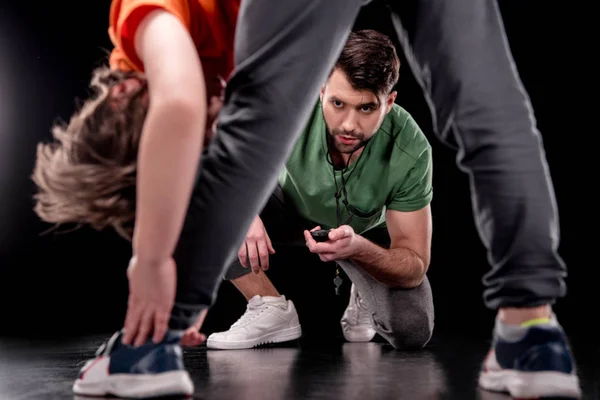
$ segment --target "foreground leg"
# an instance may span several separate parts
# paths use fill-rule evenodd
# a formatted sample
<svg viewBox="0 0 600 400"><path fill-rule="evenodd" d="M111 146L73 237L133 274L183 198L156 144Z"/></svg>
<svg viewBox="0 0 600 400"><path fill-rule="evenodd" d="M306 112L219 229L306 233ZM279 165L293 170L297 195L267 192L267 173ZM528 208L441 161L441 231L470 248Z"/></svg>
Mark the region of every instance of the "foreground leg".
<svg viewBox="0 0 600 400"><path fill-rule="evenodd" d="M457 146L459 167L470 175L474 216L483 244L487 247L491 269L484 279L485 287L484 300L489 309L500 310L496 324L494 348L484 366L480 381L481 386L488 389L506 391L517 397L562 396L579 396L579 388L573 361L563 331L551 316L551 304L566 294L566 267L557 253L559 231L555 198L544 155L541 137L535 126L535 121L528 97L518 76L508 45L497 4L493 1L463 0L415 0L412 14L403 13L401 8L406 2L390 1L393 9L400 12L393 19L412 68L426 93L435 121L436 132L444 142Z"/></svg>
<svg viewBox="0 0 600 400"><path fill-rule="evenodd" d="M242 2L236 33L236 67L227 87L225 104L219 116L218 132L201 161L200 172L175 256L178 267L178 291L170 327L177 329L186 328L193 323L198 312L212 304L225 270L233 261L253 218L258 214L276 185L278 176L318 97L320 85L324 82L341 51L360 8L361 0L307 0L290 2L277 0L255 0Z"/></svg>
<svg viewBox="0 0 600 400"><path fill-rule="evenodd" d="M190 393L193 389L186 372L182 369L180 341L173 338L196 322L201 311L212 305L226 267L233 261L246 231L276 185L277 178L318 97L318 91L340 53L360 8L361 0L299 0L291 2L278 0L254 0L242 2L236 36L235 71L227 87L226 103L220 115L218 133L202 158L199 173L182 232L174 256L178 269L177 297L170 321L171 330L160 344L147 343L139 348L108 346L108 354L100 354L82 373L73 390L81 394L104 395L107 390L118 396L137 397ZM113 372L129 383L122 387L132 389L135 382L148 381L154 385L151 390L123 391L115 389ZM187 378L180 387L172 388L172 381L155 379L158 373L178 373ZM104 370L93 367L102 363Z"/></svg>

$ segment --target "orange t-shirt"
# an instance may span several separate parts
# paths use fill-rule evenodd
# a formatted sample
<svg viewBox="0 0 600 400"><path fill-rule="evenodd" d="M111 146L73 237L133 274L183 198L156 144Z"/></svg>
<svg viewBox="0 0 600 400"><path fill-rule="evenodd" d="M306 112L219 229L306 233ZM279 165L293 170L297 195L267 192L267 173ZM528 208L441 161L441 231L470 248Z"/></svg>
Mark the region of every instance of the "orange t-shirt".
<svg viewBox="0 0 600 400"><path fill-rule="evenodd" d="M220 77L224 79L228 78L233 69L233 45L235 28L241 0L112 0L109 21L109 35L114 46L109 59L111 68L128 71L135 70L143 72L144 68L135 50L134 43L135 32L141 20L150 12L159 8L166 10L176 16L188 30L195 44L203 66L207 86L212 86L214 80Z"/></svg>

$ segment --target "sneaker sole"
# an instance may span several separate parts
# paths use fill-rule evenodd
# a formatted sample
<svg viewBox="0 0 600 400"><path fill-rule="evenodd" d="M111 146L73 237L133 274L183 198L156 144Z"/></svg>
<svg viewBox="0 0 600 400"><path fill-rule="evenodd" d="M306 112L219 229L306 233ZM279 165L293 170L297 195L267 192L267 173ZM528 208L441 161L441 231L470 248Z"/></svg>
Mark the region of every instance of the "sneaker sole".
<svg viewBox="0 0 600 400"><path fill-rule="evenodd" d="M367 331L363 330L342 330L344 338L349 342L370 342L374 338L376 334L375 330L372 329Z"/></svg>
<svg viewBox="0 0 600 400"><path fill-rule="evenodd" d="M89 396L105 396L110 395L118 397L133 398L142 398L166 396L185 396L193 394L194 387L189 375L186 371L172 371L163 373L142 375L132 374L118 374L110 375L104 379L94 381L77 379L74 384L73 389L74 393L78 395Z"/></svg>
<svg viewBox="0 0 600 400"><path fill-rule="evenodd" d="M302 336L301 326L299 325L293 327L266 334L252 340L238 341L221 341L213 339L209 337L207 341L207 348L214 349L230 350L241 349L248 349L271 343L279 343L297 339Z"/></svg>
<svg viewBox="0 0 600 400"><path fill-rule="evenodd" d="M480 375L479 380L479 385L484 389L497 392L507 392L512 396L518 398L561 397L579 399L581 396L578 379L575 375L549 371L539 372L521 372L514 370L505 370L503 371L485 372Z"/></svg>

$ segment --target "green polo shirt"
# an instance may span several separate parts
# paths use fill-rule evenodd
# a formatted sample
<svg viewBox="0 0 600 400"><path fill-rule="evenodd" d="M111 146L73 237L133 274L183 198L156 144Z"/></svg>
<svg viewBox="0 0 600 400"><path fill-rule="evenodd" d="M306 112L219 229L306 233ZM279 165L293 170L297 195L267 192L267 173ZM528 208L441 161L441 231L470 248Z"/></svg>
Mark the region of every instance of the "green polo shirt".
<svg viewBox="0 0 600 400"><path fill-rule="evenodd" d="M353 217L349 224L358 235L377 227L385 227L385 209L407 212L419 210L432 201L432 152L430 144L412 117L400 105L394 104L378 131L368 142L358 160L352 163L344 173L349 208L345 206L340 199L341 223L345 222L352 211ZM341 170L334 170L327 157L326 128L320 104L318 101L306 128L296 144L279 178L279 182L286 196L286 200L303 218L314 222L324 229L336 228L336 185L341 188Z"/></svg>

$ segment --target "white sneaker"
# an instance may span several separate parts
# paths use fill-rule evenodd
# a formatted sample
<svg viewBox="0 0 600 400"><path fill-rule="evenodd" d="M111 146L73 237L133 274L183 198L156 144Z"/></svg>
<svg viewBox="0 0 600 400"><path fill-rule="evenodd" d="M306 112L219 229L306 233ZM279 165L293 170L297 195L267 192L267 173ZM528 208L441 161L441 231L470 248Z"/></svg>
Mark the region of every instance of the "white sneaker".
<svg viewBox="0 0 600 400"><path fill-rule="evenodd" d="M302 333L297 312L292 302L283 296L277 297L256 295L249 300L246 312L232 325L228 331L213 333L207 338L207 347L213 349L246 349L256 347L263 344L285 342L299 338Z"/></svg>
<svg viewBox="0 0 600 400"><path fill-rule="evenodd" d="M354 284L352 283L349 303L341 319L341 326L345 339L350 342L368 342L372 340L376 333L373 325L371 313L363 302Z"/></svg>

